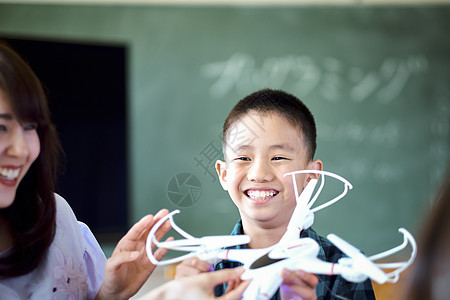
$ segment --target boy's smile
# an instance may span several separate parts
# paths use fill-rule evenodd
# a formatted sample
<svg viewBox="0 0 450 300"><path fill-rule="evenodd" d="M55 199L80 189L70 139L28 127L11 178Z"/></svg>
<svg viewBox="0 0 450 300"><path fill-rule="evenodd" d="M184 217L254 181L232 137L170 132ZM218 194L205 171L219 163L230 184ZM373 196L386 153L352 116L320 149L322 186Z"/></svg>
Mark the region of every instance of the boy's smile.
<svg viewBox="0 0 450 300"><path fill-rule="evenodd" d="M265 190L267 189L250 189L246 191L245 192L245 193L249 199L255 203L256 204L263 204L267 203L271 199L279 193L279 191L271 189Z"/></svg>
<svg viewBox="0 0 450 300"><path fill-rule="evenodd" d="M291 124L288 120L276 113L272 112L261 114L254 112L249 112L233 124L227 137L227 143L225 149L226 162L217 161L216 168L223 188L228 191L233 201L238 208L242 219L245 232L253 226L265 228L286 228L296 203L292 178L283 176L288 172L310 168L321 169L321 161L310 162L307 157L301 130ZM297 179L299 191L306 185L309 178L317 175L301 174Z"/></svg>

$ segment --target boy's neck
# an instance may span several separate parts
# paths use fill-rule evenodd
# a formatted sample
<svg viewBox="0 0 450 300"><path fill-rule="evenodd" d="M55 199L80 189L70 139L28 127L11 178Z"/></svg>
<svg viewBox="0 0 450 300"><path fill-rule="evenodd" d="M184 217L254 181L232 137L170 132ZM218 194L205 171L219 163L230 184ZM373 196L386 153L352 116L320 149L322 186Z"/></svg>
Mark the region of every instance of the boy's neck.
<svg viewBox="0 0 450 300"><path fill-rule="evenodd" d="M283 224L279 226L275 227L266 228L253 224L250 222L245 222L245 220L242 220L243 230L244 228L244 234L251 236L251 241L248 245L248 247L253 249L264 248L269 247L279 242L282 237L286 231L287 224Z"/></svg>

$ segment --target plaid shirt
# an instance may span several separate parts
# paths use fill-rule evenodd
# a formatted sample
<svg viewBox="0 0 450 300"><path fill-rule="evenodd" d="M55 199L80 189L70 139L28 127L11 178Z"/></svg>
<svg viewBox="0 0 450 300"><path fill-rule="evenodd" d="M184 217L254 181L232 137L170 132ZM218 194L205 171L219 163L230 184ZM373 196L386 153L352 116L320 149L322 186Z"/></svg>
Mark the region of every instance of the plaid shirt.
<svg viewBox="0 0 450 300"><path fill-rule="evenodd" d="M375 299L375 297L370 279L359 283L348 282L340 276L317 275L319 281L316 287L317 300L328 299L356 299L360 300L365 299ZM316 241L320 247L318 258L324 261L337 263L340 258L346 256L327 239L317 234L311 227L302 231L301 236L302 238L309 237ZM223 260L218 262L214 266L215 270L219 270L227 268L234 268L242 265L240 262L234 261ZM235 226L231 234L232 235L237 235L244 234L241 219ZM226 289L226 284L223 284L216 287L215 292L215 296L221 296ZM271 300L281 300L279 288ZM237 245L239 246L229 247L231 249L244 249L248 248L247 245Z"/></svg>

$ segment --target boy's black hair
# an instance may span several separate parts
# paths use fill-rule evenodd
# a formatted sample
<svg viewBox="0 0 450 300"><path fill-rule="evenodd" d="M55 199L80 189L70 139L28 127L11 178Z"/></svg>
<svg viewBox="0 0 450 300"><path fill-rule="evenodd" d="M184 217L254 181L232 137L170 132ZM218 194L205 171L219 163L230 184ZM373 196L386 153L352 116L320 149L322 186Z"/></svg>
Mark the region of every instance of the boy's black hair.
<svg viewBox="0 0 450 300"><path fill-rule="evenodd" d="M245 97L236 104L229 114L223 125L223 149L226 149L226 143L231 126L241 118L251 112L256 112L259 114L265 114L274 112L285 118L294 126L299 129L302 133L303 140L307 150L308 159L313 160L316 149L316 127L314 118L312 114L305 104L299 99L293 95L280 90L264 89L255 92Z"/></svg>

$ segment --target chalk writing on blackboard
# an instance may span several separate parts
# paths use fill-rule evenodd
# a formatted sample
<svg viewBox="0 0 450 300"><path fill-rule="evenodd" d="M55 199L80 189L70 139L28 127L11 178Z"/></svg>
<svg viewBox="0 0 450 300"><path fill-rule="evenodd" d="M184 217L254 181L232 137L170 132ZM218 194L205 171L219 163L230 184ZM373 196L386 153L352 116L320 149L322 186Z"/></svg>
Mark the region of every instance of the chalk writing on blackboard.
<svg viewBox="0 0 450 300"><path fill-rule="evenodd" d="M323 141L327 141L336 142L340 141L351 142L356 145L362 143L370 145L382 145L386 147L394 146L398 145L401 135L401 123L398 121L393 119L371 126L366 125L356 120L343 121L337 125L333 124L326 124L326 121L316 125L318 126L319 138Z"/></svg>
<svg viewBox="0 0 450 300"><path fill-rule="evenodd" d="M410 55L404 58L387 57L374 69L367 70L357 66L348 66L341 60L331 57L325 57L319 61L307 55L295 56L272 57L264 59L259 67L255 59L251 54L238 52L230 56L228 60L208 63L202 66L201 73L205 78L213 80L210 89L210 93L213 98L222 98L232 91L236 91L244 94L257 89L269 86L275 88L285 87L304 97L313 91L317 90L323 99L332 102L342 101L344 99L349 99L356 103L362 102L373 96L379 103L384 104L394 101L401 92L411 76L426 72L428 68L428 59L423 55Z"/></svg>
<svg viewBox="0 0 450 300"><path fill-rule="evenodd" d="M432 110L435 117L432 118L430 126L432 139L430 147L430 154L433 161L433 166L430 170L430 181L433 183L439 182L445 174L446 172L450 172L450 95L438 97Z"/></svg>
<svg viewBox="0 0 450 300"><path fill-rule="evenodd" d="M400 182L402 178L405 174L404 168L400 165L393 165L392 163L380 160L381 161L377 161L361 158L357 158L346 164L348 171L349 176L355 180L360 180L361 178L365 178L365 180L372 180L380 183L395 182Z"/></svg>
<svg viewBox="0 0 450 300"><path fill-rule="evenodd" d="M358 80L359 82L350 90L350 95L353 100L358 102L363 101L371 94L375 92L377 101L384 103L392 102L401 92L411 75L417 74L426 71L428 67L428 62L424 56L419 55L417 56L411 56L406 59L400 59L388 58L383 61L379 69L371 71Z"/></svg>

